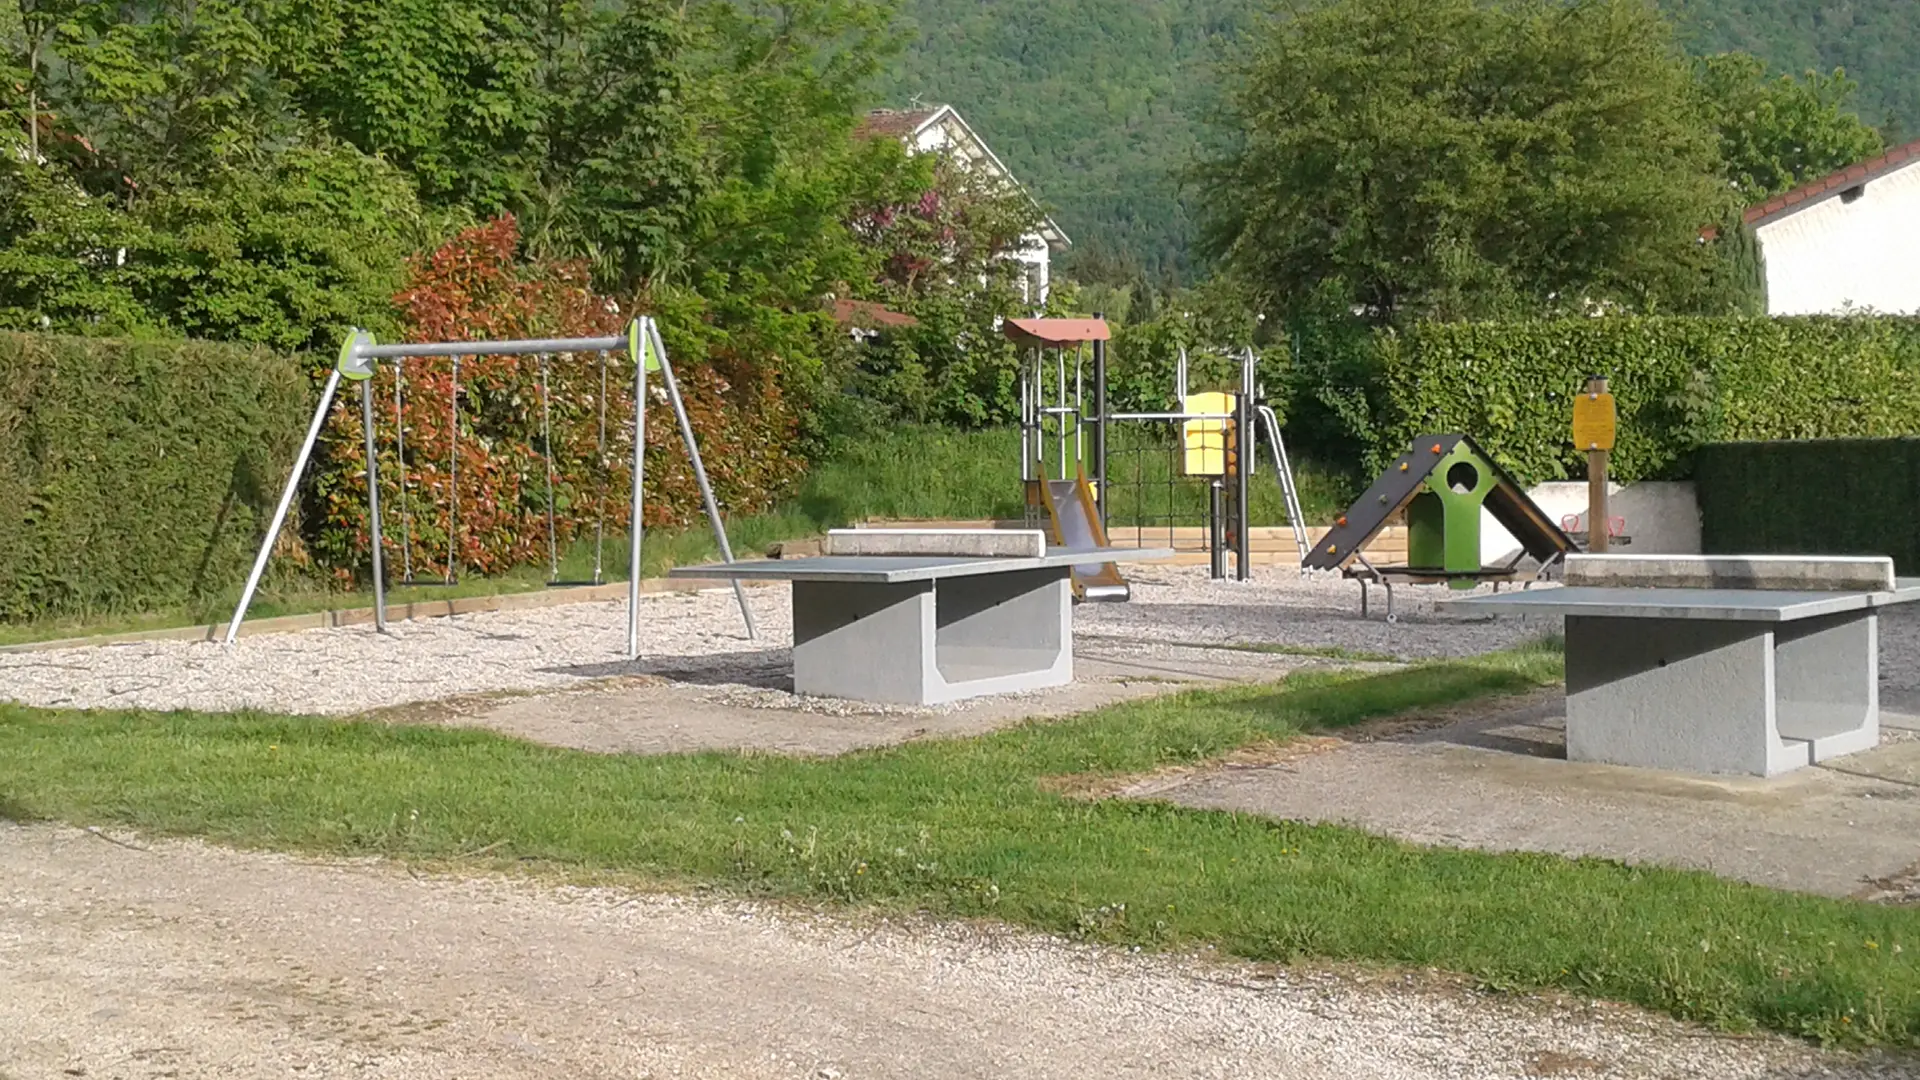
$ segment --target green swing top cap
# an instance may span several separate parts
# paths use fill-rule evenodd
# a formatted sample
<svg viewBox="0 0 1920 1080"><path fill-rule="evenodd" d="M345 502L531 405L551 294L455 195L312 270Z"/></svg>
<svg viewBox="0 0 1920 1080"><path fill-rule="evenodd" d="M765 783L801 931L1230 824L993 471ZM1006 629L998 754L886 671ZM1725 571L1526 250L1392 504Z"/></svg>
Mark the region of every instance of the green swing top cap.
<svg viewBox="0 0 1920 1080"><path fill-rule="evenodd" d="M373 376L375 364L372 358L359 356L358 348L376 345L374 337L366 331L354 327L347 336L341 347L335 369L345 378L356 381L366 380Z"/></svg>
<svg viewBox="0 0 1920 1080"><path fill-rule="evenodd" d="M641 363L644 358L646 372L656 372L660 370L659 358L654 354L654 350L649 347L646 331L641 318L629 322L627 334L630 360L636 364Z"/></svg>

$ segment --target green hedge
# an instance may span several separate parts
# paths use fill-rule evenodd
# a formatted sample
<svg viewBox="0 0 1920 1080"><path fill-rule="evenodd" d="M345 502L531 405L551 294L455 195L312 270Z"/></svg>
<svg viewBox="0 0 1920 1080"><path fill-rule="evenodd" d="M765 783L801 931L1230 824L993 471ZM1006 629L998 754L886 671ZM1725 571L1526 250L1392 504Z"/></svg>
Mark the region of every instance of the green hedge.
<svg viewBox="0 0 1920 1080"><path fill-rule="evenodd" d="M1382 333L1375 427L1369 440L1370 465L1378 469L1422 433L1461 431L1472 435L1509 469L1530 483L1585 475L1584 457L1570 443L1571 400L1591 373L1606 375L1619 407L1619 440L1611 460L1611 475L1622 481L1685 476L1691 450L1708 443L1749 440L1882 437L1920 433L1920 319L1864 316L1795 318L1661 318L1615 317L1523 323L1427 324L1404 334Z"/></svg>
<svg viewBox="0 0 1920 1080"><path fill-rule="evenodd" d="M310 382L294 360L254 348L184 341L122 342L35 334L0 334L0 620L152 609L237 590L312 408Z"/></svg>
<svg viewBox="0 0 1920 1080"><path fill-rule="evenodd" d="M1702 447L1695 455L1693 473L1702 516L1702 544L1708 554L1782 553L1890 555L1903 575L1920 572L1920 515L1915 512L1920 495L1920 439L1851 439L1730 443Z"/></svg>

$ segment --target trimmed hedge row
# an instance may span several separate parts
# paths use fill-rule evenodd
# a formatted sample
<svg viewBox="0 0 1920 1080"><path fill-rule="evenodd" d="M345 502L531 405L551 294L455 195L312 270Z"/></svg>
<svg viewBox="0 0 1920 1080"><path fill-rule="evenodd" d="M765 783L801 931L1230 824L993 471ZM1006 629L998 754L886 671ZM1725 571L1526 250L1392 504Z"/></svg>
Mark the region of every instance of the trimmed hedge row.
<svg viewBox="0 0 1920 1080"><path fill-rule="evenodd" d="M0 620L151 609L238 590L312 408L312 388L293 359L251 347L183 341L127 342L8 332L0 335Z"/></svg>
<svg viewBox="0 0 1920 1080"><path fill-rule="evenodd" d="M1707 553L1805 553L1891 556L1902 574L1920 573L1920 438L1728 443L1703 447L1695 454L1693 474L1702 515L1702 544Z"/></svg>
<svg viewBox="0 0 1920 1080"><path fill-rule="evenodd" d="M1691 451L1707 443L1754 440L1899 436L1920 433L1920 319L1896 317L1712 318L1609 317L1524 323L1426 324L1403 334L1383 333L1378 340L1381 379L1368 451L1372 468L1382 467L1423 432L1466 431L1527 483L1585 476L1584 456L1570 444L1571 400L1592 373L1607 376L1619 407L1619 436L1610 471L1619 481L1685 476Z"/></svg>

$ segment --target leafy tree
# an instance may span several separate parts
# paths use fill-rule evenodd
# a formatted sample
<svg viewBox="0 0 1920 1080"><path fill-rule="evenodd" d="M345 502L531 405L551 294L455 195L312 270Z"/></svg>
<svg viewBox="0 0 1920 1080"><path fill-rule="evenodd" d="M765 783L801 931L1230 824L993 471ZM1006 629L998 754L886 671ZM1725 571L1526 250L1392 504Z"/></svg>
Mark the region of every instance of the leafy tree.
<svg viewBox="0 0 1920 1080"><path fill-rule="evenodd" d="M1411 317L1462 317L1619 304L1640 310L1686 308L1697 302L1708 259L1696 236L1726 202L1711 133L1699 115L1691 68L1663 17L1645 0L1334 0L1267 24L1234 74L1229 146L1203 169L1210 246L1285 314L1329 288L1376 323Z"/></svg>
<svg viewBox="0 0 1920 1080"><path fill-rule="evenodd" d="M159 332L162 327L137 297L133 273L126 267L126 251L145 242L146 230L113 199L91 195L60 168L39 163L24 132L15 131L0 139L0 327L13 330L51 329L64 332L130 335Z"/></svg>
<svg viewBox="0 0 1920 1080"><path fill-rule="evenodd" d="M698 166L684 108L686 24L677 7L660 0L540 0L267 0L277 45L270 65L299 108L366 153L389 157L411 174L429 205L459 208L478 218L511 211L524 217L531 248L544 254L592 256L608 284L618 286L671 262L697 188Z"/></svg>
<svg viewBox="0 0 1920 1080"><path fill-rule="evenodd" d="M1725 174L1745 201L1752 204L1876 155L1883 147L1881 135L1849 111L1849 101L1858 87L1839 69L1825 76L1810 70L1802 77L1769 77L1765 63L1749 54L1731 53L1704 58L1698 68L1710 118L1719 132Z"/></svg>

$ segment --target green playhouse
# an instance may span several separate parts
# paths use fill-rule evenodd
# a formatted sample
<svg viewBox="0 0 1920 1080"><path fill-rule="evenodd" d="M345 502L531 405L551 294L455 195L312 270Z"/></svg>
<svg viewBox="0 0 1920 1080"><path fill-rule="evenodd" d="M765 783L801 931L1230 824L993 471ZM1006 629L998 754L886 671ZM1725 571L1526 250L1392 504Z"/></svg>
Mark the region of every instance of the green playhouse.
<svg viewBox="0 0 1920 1080"><path fill-rule="evenodd" d="M1530 499L1516 481L1466 434L1418 436L1409 451L1395 460L1302 559L1304 570L1337 570L1362 583L1362 615L1367 613L1369 584L1381 584L1387 591L1387 619L1393 620L1393 583L1446 584L1455 589L1540 577L1574 549L1574 542ZM1408 532L1408 563L1403 566L1374 566L1363 554L1364 547L1402 511ZM1503 567L1482 565L1482 510L1517 539L1522 551ZM1531 555L1539 568L1525 572L1518 564Z"/></svg>

